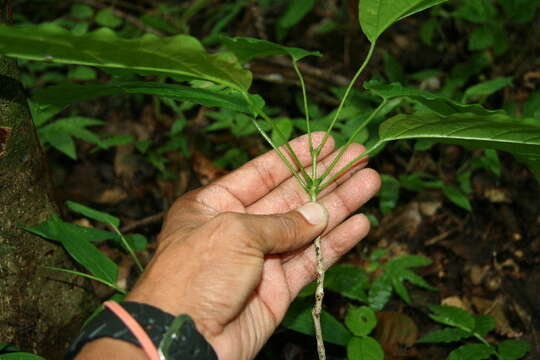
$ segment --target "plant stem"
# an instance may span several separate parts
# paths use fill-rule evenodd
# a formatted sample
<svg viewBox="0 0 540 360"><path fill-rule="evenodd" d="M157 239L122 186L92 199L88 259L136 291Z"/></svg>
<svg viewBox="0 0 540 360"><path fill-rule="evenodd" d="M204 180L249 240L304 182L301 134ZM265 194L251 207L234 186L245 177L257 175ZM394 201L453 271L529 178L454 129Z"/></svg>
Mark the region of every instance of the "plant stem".
<svg viewBox="0 0 540 360"><path fill-rule="evenodd" d="M141 273L145 270L143 266L132 247L130 246L127 240L117 227L110 223L109 224L113 229L115 233L119 236L123 245L133 259Z"/></svg>
<svg viewBox="0 0 540 360"><path fill-rule="evenodd" d="M333 160L329 167L325 171L318 180L320 182L324 181L324 180L331 172L337 164L342 157L345 152L351 144L356 136L372 121L382 108L387 105L387 100L384 100L369 116L366 120L359 125L348 139L344 146L341 148L338 154Z"/></svg>
<svg viewBox="0 0 540 360"><path fill-rule="evenodd" d="M298 175L298 173L294 167L279 148L273 143L269 136L264 129L262 129L255 119L251 119L253 123L261 135L271 146L276 152L280 158L288 168L291 173L296 179L305 191L309 193L309 189L308 189L306 181Z"/></svg>
<svg viewBox="0 0 540 360"><path fill-rule="evenodd" d="M68 273L71 274L88 278L104 284L112 288L118 292L124 295L127 295L127 291L123 289L112 283L98 277L88 274L73 270L60 268L47 266L43 266L43 268L50 270Z"/></svg>
<svg viewBox="0 0 540 360"><path fill-rule="evenodd" d="M317 156L314 156L314 150L312 134L310 120L309 110L307 98L307 93L305 84L304 79L299 69L296 61L293 61L293 67L299 79L302 91L304 107L304 111L305 115L307 132L308 134L308 138L309 152L312 158L312 171L311 178L316 180L317 176Z"/></svg>
<svg viewBox="0 0 540 360"><path fill-rule="evenodd" d="M267 114L261 109L255 105L249 96L248 92L242 91L242 94L247 102L255 112L255 113L263 118L277 133L282 139L285 143L284 145L292 159L294 163L297 167L304 178L306 184L310 182L310 178L306 172L304 167L299 160L296 154L292 148L284 135L279 128L275 126L275 125ZM288 164L289 169L295 169L286 158L282 151L274 144L270 138L266 133L258 124L255 119L252 120L259 131L286 164ZM296 170L291 170L293 174L296 174Z"/></svg>
<svg viewBox="0 0 540 360"><path fill-rule="evenodd" d="M324 283L325 273L324 258L322 250L322 245L321 236L319 236L315 239L314 243L317 267L316 274L317 285L315 293L315 303L312 309L312 316L314 324L315 333L317 344L317 349L319 360L326 360L326 355L323 336L322 333L321 318L321 314L324 295ZM311 201L316 202L318 190L314 190L310 193Z"/></svg>
<svg viewBox="0 0 540 360"><path fill-rule="evenodd" d="M321 191L346 172L360 160L364 158L373 152L379 149L386 141L378 141L377 143L355 158L348 163L335 174L328 180L324 182L320 185L319 191Z"/></svg>
<svg viewBox="0 0 540 360"><path fill-rule="evenodd" d="M347 99L354 85L359 77L360 76L371 59L373 55L376 44L376 42L372 42L367 55L363 63L354 76L349 84L341 101L331 123L325 134L325 135L321 143L318 147L316 151L317 155L325 145L332 130L334 126L337 121Z"/></svg>

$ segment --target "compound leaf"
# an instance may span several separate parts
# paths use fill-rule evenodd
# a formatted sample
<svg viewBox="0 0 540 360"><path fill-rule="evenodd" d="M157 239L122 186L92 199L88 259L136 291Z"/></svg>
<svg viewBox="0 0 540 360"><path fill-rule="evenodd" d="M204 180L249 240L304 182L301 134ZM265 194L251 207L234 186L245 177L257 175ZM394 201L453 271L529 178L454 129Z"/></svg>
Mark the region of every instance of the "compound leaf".
<svg viewBox="0 0 540 360"><path fill-rule="evenodd" d="M453 328L444 328L446 329L436 330L431 332L427 334L417 341L417 343L446 343L455 342L472 336L472 334L461 329Z"/></svg>
<svg viewBox="0 0 540 360"><path fill-rule="evenodd" d="M40 139L43 144L48 144L75 160L77 159L76 146L73 137L79 138L88 142L100 145L101 141L97 135L86 128L92 126L101 125L105 123L97 119L81 117L70 117L57 120L38 129L38 134Z"/></svg>

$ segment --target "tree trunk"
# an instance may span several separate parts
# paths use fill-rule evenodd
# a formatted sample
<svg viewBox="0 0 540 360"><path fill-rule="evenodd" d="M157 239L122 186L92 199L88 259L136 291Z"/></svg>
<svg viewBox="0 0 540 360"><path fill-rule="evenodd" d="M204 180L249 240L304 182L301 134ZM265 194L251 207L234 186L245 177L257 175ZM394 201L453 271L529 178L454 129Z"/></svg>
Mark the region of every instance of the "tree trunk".
<svg viewBox="0 0 540 360"><path fill-rule="evenodd" d="M43 265L74 269L74 265L61 247L22 230L23 226L31 226L45 220L47 215L59 212L50 195L51 186L45 159L41 150L28 108L23 88L18 78L18 71L13 60L0 56L0 343L11 343L22 350L37 353L49 359L61 359L69 341L77 332L84 320L97 304L86 282L82 278L44 269ZM9 0L0 0L0 23L6 23L10 15Z"/></svg>

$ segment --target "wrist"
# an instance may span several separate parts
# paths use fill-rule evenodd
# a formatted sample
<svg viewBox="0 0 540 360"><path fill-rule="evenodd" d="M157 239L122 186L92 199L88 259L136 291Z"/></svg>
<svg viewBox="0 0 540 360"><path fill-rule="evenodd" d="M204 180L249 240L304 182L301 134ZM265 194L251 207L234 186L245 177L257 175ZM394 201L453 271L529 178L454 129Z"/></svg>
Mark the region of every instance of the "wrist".
<svg viewBox="0 0 540 360"><path fill-rule="evenodd" d="M128 342L111 338L102 338L90 342L85 345L75 359L78 360L93 360L98 359L121 360L148 360L143 350L139 347Z"/></svg>

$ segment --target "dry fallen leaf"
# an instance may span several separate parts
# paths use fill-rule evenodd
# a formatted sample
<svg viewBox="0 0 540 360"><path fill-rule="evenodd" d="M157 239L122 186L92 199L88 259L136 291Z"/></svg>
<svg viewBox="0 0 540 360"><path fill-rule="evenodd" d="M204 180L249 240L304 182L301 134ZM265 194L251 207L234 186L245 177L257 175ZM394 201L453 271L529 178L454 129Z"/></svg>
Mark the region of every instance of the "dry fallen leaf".
<svg viewBox="0 0 540 360"><path fill-rule="evenodd" d="M393 311L381 311L376 314L378 321L374 336L381 345L385 353L385 359L389 360L398 359L404 359L416 356L417 352L413 346L418 338L418 329L414 321L408 316L402 313Z"/></svg>

